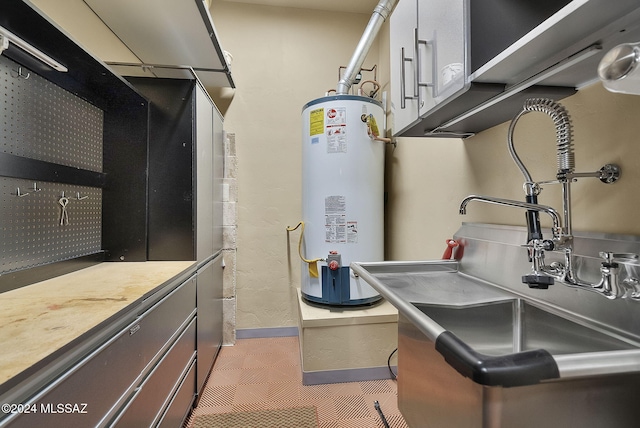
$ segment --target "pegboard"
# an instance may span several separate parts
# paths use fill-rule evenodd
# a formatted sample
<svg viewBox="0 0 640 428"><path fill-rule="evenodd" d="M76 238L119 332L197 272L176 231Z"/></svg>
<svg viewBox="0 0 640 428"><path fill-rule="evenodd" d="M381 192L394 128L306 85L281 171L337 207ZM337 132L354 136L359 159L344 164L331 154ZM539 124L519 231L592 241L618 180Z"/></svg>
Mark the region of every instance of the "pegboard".
<svg viewBox="0 0 640 428"><path fill-rule="evenodd" d="M91 104L12 61L0 55L0 152L31 159L102 173L104 112ZM2 176L0 180L0 274L27 269L101 252L102 226L102 188L49 182L39 182ZM64 208L59 202L63 195L69 201Z"/></svg>
<svg viewBox="0 0 640 428"><path fill-rule="evenodd" d="M93 171L102 172L103 158L103 137L104 115L103 111L84 100L61 88L5 57L0 55L0 151L19 156Z"/></svg>
<svg viewBox="0 0 640 428"><path fill-rule="evenodd" d="M5 273L92 254L101 251L102 190L98 188L57 183L39 182L0 177L0 272ZM63 194L68 199L65 218L60 200ZM17 196L18 188L23 196Z"/></svg>

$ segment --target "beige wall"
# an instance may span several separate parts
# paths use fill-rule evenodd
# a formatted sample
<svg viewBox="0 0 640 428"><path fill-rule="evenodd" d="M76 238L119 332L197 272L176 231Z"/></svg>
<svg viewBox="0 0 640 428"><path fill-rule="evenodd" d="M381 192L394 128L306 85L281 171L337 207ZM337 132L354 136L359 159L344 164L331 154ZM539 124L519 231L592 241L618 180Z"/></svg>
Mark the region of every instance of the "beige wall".
<svg viewBox="0 0 640 428"><path fill-rule="evenodd" d="M463 221L524 225L524 214L520 210L471 202L467 216L458 215L459 202L467 195L475 193L524 200L522 188L524 178L508 154L507 143L507 122L465 140L400 139L396 150L388 156L388 189L390 200L387 215L387 258L394 259L438 258L443 254L444 242ZM640 140L637 132L640 115L640 97L609 93L596 83L561 101L573 119L576 172L594 172L607 163L620 164L623 176L616 184L606 185L593 178L581 179L572 185L573 229L578 230L640 235L640 223L636 222L640 204L637 194L640 183ZM514 138L515 148L535 181L553 180L556 172L555 129L549 116L541 113L528 113L517 123ZM544 186L539 203L553 206L561 211L560 189L558 185ZM544 225L550 225L547 216L541 215Z"/></svg>
<svg viewBox="0 0 640 428"><path fill-rule="evenodd" d="M581 179L572 186L573 225L575 230L606 232L640 235L640 224L635 222L640 205L636 196L640 178L640 148L636 124L640 115L640 97L627 95L613 94L603 89L599 82L560 102L568 109L573 121L576 172L594 172L607 163L616 163L622 167L622 179L617 183L608 186L595 179ZM473 175L470 179L469 191L501 193L508 197L522 197L521 186L524 179L507 153L506 147L507 123L465 142L467 156L472 159ZM535 180L553 179L556 171L554 127L548 115L530 113L518 123L514 139L517 150ZM559 186L546 186L538 202L561 208ZM505 167L504 178L491 180L480 184L473 184L478 178L492 176L491 171L501 166ZM486 214L477 220L488 221L489 215L496 215L499 221L508 221L503 209L493 214ZM495 161L482 150L484 145L490 146L487 151L499 154ZM516 221L523 217L520 213L516 213Z"/></svg>
<svg viewBox="0 0 640 428"><path fill-rule="evenodd" d="M370 15L348 13L338 14L323 11L253 5L213 0L210 8L223 48L233 55L232 71L237 90L211 91L225 115L225 129L235 135L238 164L237 175L238 188L237 281L237 328L251 328L293 326L297 324L297 309L294 303L294 287L299 287L299 262L297 256L297 232L287 239L286 226L296 224L301 218L301 110L305 103L323 96L327 90L334 88L338 80L338 66L347 64ZM90 10L82 0L33 0L36 5L82 46L103 61L135 61L135 57ZM369 68L377 63L378 44L363 66Z"/></svg>
<svg viewBox="0 0 640 428"><path fill-rule="evenodd" d="M467 193L467 172L471 166L466 156L465 147L459 139L410 139L398 139L397 148L387 150L386 165L386 190L388 194L385 216L385 259L390 260L416 260L437 258L441 257L446 245L445 240L451 237L461 223L456 211L460 201Z"/></svg>
<svg viewBox="0 0 640 428"><path fill-rule="evenodd" d="M300 287L300 264L297 253L298 230L287 237L286 226L295 226L301 218L301 110L307 102L323 96L327 90L335 88L338 78L338 66L347 64L369 19L369 14L339 14L321 11L253 5L212 0L211 12L223 47L233 55L232 73L238 88L225 115L225 130L235 133L238 164L238 190L237 283L237 328L251 328L297 326L297 310L294 298L294 287ZM377 44L363 66L368 68L377 63Z"/></svg>
<svg viewBox="0 0 640 428"><path fill-rule="evenodd" d="M287 238L286 225L295 225L301 216L300 158L301 109L305 103L321 96L337 83L337 66L346 65L370 16L252 5L213 0L211 10L223 47L234 55L233 75L238 87L226 112L225 129L236 134L239 185L237 260L237 328L281 327L297 325L293 287L299 286L299 263L297 257L297 232ZM447 139L399 139L397 148L387 150L386 187L389 196L386 211L386 257L391 260L439 258L444 250L444 240L452 235L463 221L524 224L524 216L519 210L478 204L469 206L469 216L458 216L458 204L466 194L477 193L522 200L522 175L508 155L506 144L507 124L502 124L467 140ZM592 171L611 161L623 167L622 180L614 185L605 185L594 179L582 179L573 186L574 229L640 235L640 225L634 221L640 206L636 197L640 176L640 142L635 129L640 117L640 97L610 94L596 84L563 101L573 118L577 171ZM82 0L35 0L37 4L77 40L97 56L107 61L129 61L131 53L91 16ZM515 137L516 147L535 180L550 180L555 174L555 139L553 126L547 115L531 113L519 121ZM388 30L385 26L365 66L377 64L384 91L388 89ZM539 201L560 208L558 186L546 186Z"/></svg>

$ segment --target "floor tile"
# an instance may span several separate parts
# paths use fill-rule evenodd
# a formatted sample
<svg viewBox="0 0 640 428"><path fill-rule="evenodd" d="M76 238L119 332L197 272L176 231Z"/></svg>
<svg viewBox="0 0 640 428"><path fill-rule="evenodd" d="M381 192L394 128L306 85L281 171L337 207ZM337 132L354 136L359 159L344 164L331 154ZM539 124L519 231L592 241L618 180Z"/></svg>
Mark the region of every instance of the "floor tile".
<svg viewBox="0 0 640 428"><path fill-rule="evenodd" d="M194 417L201 414L233 412L311 406L315 406L318 414L319 428L385 428L373 402L378 401L391 428L408 428L397 407L397 388L394 380L380 380L317 385L303 385L299 351L298 337L277 338L239 339L234 346L222 348L196 407L185 423L185 428L189 428Z"/></svg>

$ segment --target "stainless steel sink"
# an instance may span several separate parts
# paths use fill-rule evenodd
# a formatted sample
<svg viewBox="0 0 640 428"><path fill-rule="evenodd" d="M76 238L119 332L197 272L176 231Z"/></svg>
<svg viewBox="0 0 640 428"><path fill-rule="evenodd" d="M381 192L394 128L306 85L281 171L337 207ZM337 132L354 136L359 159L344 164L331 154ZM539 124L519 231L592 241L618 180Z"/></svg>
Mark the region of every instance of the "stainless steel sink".
<svg viewBox="0 0 640 428"><path fill-rule="evenodd" d="M569 428L603 428L636 426L640 420L640 410L635 397L640 396L640 344L598 322L545 302L540 302L458 271L456 262L427 262L351 263L354 273L369 284L398 309L398 404L410 427L445 428L536 428L541 426Z"/></svg>
<svg viewBox="0 0 640 428"><path fill-rule="evenodd" d="M560 308L526 299L505 289L459 272L456 261L400 261L392 262L352 263L351 267L358 276L369 284L398 309L399 313L407 319L433 343L447 339L455 349L450 350L449 361L455 359L457 351L474 352L481 355L466 355L472 359L481 359L485 356L494 357L525 353L540 349L551 356L558 375L550 373L543 375L563 378L620 373L640 372L640 343L624 337L594 321L564 311ZM538 362L542 354L530 355L530 361ZM545 378L534 378L527 380L538 382ZM487 367L476 367L483 373ZM505 360L493 363L506 364ZM458 342L461 348L452 342Z"/></svg>
<svg viewBox="0 0 640 428"><path fill-rule="evenodd" d="M613 336L554 314L521 299L514 299L510 301L493 302L468 306L450 306L413 303L419 310L446 330L454 334L462 341L479 353L491 356L498 356L539 349L543 349L552 355L572 354L637 349L637 347Z"/></svg>
<svg viewBox="0 0 640 428"><path fill-rule="evenodd" d="M600 365L599 356L630 353L638 361L637 351L629 348L628 344L601 333L525 304L521 313L525 320L520 331L507 319L515 313L513 301L469 307L420 307L458 335L479 353L467 352L472 357L463 361L437 348L440 340L432 341L400 312L398 330L398 406L409 426L423 428L537 428L541 427L564 428L607 428L636 426L640 418L640 411L636 397L640 396L640 376L638 372L617 373L534 380L516 385L487 385L504 373L498 373L498 377L486 375L495 369L507 372L506 379L523 380L522 371L516 366L522 362L521 355L532 355L528 361L539 362L544 366L565 355L591 369L593 365ZM551 356L536 350L539 346L548 348L555 354ZM466 368L478 362L482 362L476 372ZM550 320L560 325L548 330ZM617 364L615 358L609 361L613 367ZM619 362L628 356L618 355ZM474 379L479 372L481 383ZM493 356L488 359L479 352Z"/></svg>

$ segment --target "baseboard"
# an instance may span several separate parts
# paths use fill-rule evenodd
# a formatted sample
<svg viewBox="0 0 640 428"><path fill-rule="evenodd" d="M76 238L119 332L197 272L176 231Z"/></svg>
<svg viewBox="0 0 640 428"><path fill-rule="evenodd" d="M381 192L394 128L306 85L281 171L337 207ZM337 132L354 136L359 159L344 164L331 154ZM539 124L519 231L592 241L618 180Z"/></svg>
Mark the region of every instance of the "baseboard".
<svg viewBox="0 0 640 428"><path fill-rule="evenodd" d="M311 372L302 372L302 378L303 385L311 385L335 383L352 382L391 379L392 377L388 366L382 367L360 368L337 370L331 370ZM394 373L397 373L397 366L392 366Z"/></svg>
<svg viewBox="0 0 640 428"><path fill-rule="evenodd" d="M298 336L298 327L278 327L274 328L266 328L244 329L236 329L236 339L262 338L279 337L287 337Z"/></svg>

